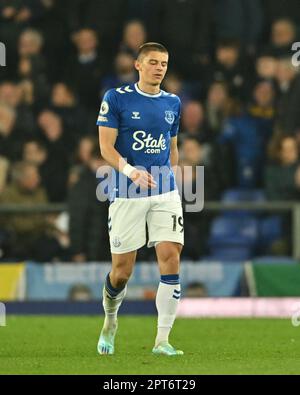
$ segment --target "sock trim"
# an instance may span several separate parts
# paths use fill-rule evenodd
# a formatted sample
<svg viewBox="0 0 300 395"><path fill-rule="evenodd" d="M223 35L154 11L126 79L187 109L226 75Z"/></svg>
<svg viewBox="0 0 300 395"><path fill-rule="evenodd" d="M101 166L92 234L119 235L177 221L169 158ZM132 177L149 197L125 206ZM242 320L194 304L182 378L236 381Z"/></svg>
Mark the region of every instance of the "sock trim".
<svg viewBox="0 0 300 395"><path fill-rule="evenodd" d="M174 282L170 282L164 281L161 280L160 282L164 284L173 285L177 285L181 283L178 281Z"/></svg>
<svg viewBox="0 0 300 395"><path fill-rule="evenodd" d="M161 275L161 279L165 281L179 280L179 274L172 274L168 275Z"/></svg>
<svg viewBox="0 0 300 395"><path fill-rule="evenodd" d="M179 278L179 274L172 274L170 275L161 275L161 277L160 282L171 285L176 285L180 283Z"/></svg>
<svg viewBox="0 0 300 395"><path fill-rule="evenodd" d="M114 288L111 283L110 281L109 272L106 278L105 284L105 288L108 294L113 298L117 296L120 292L122 292L125 287L125 286L121 288Z"/></svg>

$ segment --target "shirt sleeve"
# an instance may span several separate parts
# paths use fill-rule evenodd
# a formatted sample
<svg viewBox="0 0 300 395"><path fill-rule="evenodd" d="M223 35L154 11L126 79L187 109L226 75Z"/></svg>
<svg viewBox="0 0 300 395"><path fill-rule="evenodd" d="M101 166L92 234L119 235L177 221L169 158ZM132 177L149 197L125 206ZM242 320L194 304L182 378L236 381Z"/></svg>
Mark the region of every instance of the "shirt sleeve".
<svg viewBox="0 0 300 395"><path fill-rule="evenodd" d="M119 126L119 114L120 114L115 90L113 89L108 91L107 91L104 96L101 104L99 113L98 118L96 124L99 126L104 126L114 128L118 128Z"/></svg>
<svg viewBox="0 0 300 395"><path fill-rule="evenodd" d="M181 111L181 102L179 98L177 96L178 102L176 111L174 111L175 115L175 119L170 132L171 137L175 137L178 134L180 121Z"/></svg>

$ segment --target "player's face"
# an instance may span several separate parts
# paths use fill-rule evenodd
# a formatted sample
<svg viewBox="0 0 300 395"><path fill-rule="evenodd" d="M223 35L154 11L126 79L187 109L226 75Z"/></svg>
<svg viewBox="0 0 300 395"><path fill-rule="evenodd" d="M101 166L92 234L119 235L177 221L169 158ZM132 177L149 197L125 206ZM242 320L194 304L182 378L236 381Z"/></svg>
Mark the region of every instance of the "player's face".
<svg viewBox="0 0 300 395"><path fill-rule="evenodd" d="M160 85L166 73L168 64L168 54L156 51L151 51L144 56L141 60L136 62L136 67L140 74L140 78L146 83L152 85Z"/></svg>

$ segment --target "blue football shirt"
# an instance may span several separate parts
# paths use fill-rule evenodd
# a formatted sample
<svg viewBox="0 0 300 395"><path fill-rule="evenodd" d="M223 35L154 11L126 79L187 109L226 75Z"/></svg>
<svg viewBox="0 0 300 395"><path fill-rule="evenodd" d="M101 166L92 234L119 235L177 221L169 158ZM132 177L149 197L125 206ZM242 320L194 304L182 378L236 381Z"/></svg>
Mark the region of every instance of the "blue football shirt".
<svg viewBox="0 0 300 395"><path fill-rule="evenodd" d="M131 180L114 169L110 200L116 197L141 197L160 194L177 189L174 174L170 164L170 148L171 138L178 134L181 106L180 99L176 95L168 93L162 90L157 94L148 94L141 91L137 83L106 91L100 109L97 125L118 129L118 133L115 145L115 149L126 159L129 164L138 168L142 167L152 174L157 184L156 189L142 190L132 184ZM137 194L131 192L135 190Z"/></svg>

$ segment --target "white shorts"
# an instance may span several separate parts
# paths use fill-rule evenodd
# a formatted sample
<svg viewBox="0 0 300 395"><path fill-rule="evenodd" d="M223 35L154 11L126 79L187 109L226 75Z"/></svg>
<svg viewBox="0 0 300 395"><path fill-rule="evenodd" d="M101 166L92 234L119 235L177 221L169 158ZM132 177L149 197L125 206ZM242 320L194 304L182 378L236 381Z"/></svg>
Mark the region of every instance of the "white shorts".
<svg viewBox="0 0 300 395"><path fill-rule="evenodd" d="M123 198L116 198L114 202L110 204L108 220L108 224L111 253L119 254L134 251L140 248L146 244L146 223L148 228L148 247L154 247L158 242L165 241L170 241L184 244L183 213L180 197L177 190L159 195L141 198L133 198L129 199Z"/></svg>

